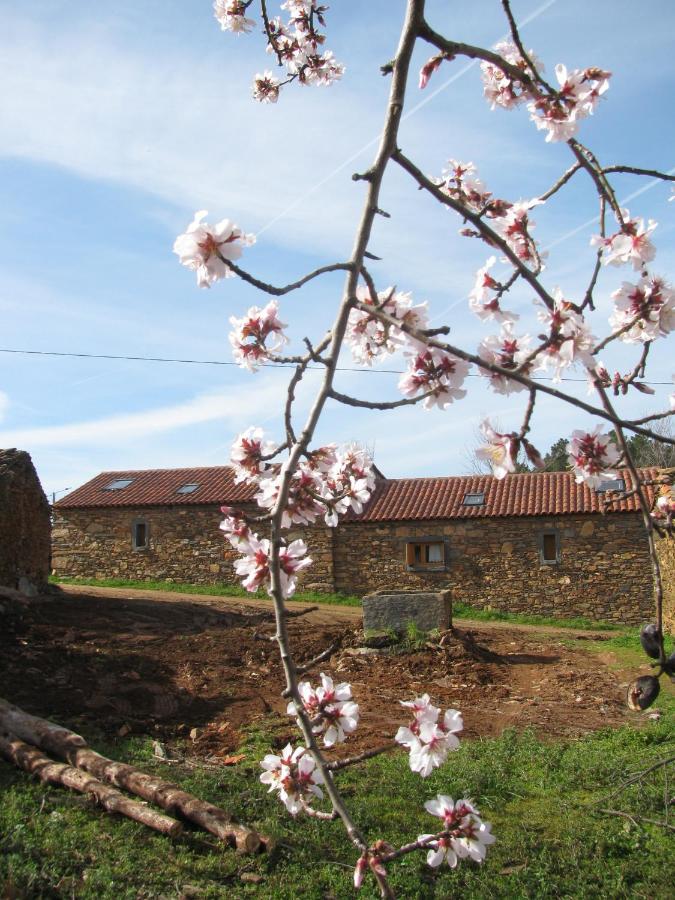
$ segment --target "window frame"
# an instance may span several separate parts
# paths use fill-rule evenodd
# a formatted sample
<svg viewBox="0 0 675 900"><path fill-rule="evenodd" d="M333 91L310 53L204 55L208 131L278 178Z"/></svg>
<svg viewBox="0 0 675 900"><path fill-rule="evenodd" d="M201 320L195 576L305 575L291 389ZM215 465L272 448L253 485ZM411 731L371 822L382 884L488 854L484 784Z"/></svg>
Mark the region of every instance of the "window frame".
<svg viewBox="0 0 675 900"><path fill-rule="evenodd" d="M422 536L409 537L403 538L404 553L404 562L406 571L413 572L444 572L448 570L449 552L449 541L442 536L436 535L420 535ZM442 558L440 561L431 563L414 561L414 549L411 556L411 551L417 544L421 547L435 545L440 546Z"/></svg>
<svg viewBox="0 0 675 900"><path fill-rule="evenodd" d="M538 546L540 562L543 565L558 565L561 561L561 534L559 530L555 529L544 529L538 533ZM546 558L545 553L545 539L552 536L555 540L555 558Z"/></svg>
<svg viewBox="0 0 675 900"><path fill-rule="evenodd" d="M145 551L149 550L150 546L150 529L148 521L144 519L139 518L133 520L131 524L131 537L132 549L134 552ZM139 544L137 539L138 535L137 530L139 526L143 526L145 530L145 543Z"/></svg>

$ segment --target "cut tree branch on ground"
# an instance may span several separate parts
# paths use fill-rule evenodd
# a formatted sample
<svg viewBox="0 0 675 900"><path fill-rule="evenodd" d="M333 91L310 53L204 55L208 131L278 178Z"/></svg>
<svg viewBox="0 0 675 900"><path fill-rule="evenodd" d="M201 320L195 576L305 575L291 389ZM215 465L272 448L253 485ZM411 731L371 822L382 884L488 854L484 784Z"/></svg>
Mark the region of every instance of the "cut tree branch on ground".
<svg viewBox="0 0 675 900"><path fill-rule="evenodd" d="M0 730L0 754L23 770L38 777L44 783L65 787L78 792L91 795L107 811L117 813L140 823L164 835L175 838L183 832L183 826L179 821L153 810L144 804L127 797L119 791L104 784L82 770L64 763L55 762L33 746L27 744L11 733Z"/></svg>
<svg viewBox="0 0 675 900"><path fill-rule="evenodd" d="M32 715L0 698L0 727L18 738L65 760L72 766L140 797L199 826L243 853L256 853L261 847L269 852L273 846L273 840L237 822L228 812L185 791L175 784L145 773L128 764L113 761L90 749L83 737L59 725Z"/></svg>

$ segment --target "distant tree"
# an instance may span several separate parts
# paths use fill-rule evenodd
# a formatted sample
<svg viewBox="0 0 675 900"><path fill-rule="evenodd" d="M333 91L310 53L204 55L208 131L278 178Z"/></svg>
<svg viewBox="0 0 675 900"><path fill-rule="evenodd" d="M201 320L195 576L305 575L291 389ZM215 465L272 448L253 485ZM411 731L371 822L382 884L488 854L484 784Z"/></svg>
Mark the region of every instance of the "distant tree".
<svg viewBox="0 0 675 900"><path fill-rule="evenodd" d="M563 437L554 442L543 458L544 464L544 471L550 472L559 471L567 471L570 467L568 461L568 451L567 447L569 439Z"/></svg>
<svg viewBox="0 0 675 900"><path fill-rule="evenodd" d="M675 467L675 446L652 439L643 435L635 434L627 442L632 457L637 467L657 467L664 468ZM656 432L662 437L669 439L673 437L672 423L666 419L652 423L652 430Z"/></svg>

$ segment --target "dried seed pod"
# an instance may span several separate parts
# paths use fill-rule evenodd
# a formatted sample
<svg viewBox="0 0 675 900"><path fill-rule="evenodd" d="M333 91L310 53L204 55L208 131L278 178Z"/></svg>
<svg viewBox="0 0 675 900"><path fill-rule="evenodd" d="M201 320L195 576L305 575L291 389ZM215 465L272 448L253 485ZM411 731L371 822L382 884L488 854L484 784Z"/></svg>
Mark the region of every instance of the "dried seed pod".
<svg viewBox="0 0 675 900"><path fill-rule="evenodd" d="M645 710L651 706L658 696L660 688L659 679L651 675L646 675L638 678L629 685L627 693L627 703L630 709L637 711Z"/></svg>
<svg viewBox="0 0 675 900"><path fill-rule="evenodd" d="M660 634L658 628L655 624L647 624L641 629L640 636L640 640L642 647L647 655L654 659L658 659L660 655Z"/></svg>

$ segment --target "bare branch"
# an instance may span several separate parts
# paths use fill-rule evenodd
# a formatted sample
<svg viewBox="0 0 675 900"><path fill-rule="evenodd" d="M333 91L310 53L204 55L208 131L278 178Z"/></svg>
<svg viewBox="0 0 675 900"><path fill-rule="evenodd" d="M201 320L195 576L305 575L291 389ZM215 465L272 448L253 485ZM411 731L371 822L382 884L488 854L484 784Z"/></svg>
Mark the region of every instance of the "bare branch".
<svg viewBox="0 0 675 900"><path fill-rule="evenodd" d="M283 287L277 287L273 285L262 281L248 273L231 260L226 259L218 252L218 256L225 265L234 272L244 281L264 292L276 296L282 296L300 288L313 279L330 272L339 271L349 271L351 267L351 263L337 263L321 267L307 274L297 281L289 284Z"/></svg>
<svg viewBox="0 0 675 900"><path fill-rule="evenodd" d="M375 757L384 753L390 751L399 747L398 742L392 741L378 748L372 749L353 756L333 761L328 764L328 768L332 771L337 771L350 766Z"/></svg>

